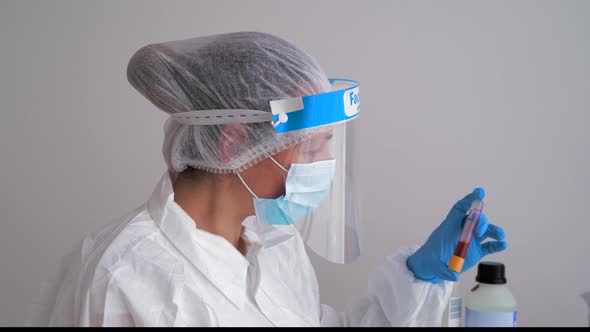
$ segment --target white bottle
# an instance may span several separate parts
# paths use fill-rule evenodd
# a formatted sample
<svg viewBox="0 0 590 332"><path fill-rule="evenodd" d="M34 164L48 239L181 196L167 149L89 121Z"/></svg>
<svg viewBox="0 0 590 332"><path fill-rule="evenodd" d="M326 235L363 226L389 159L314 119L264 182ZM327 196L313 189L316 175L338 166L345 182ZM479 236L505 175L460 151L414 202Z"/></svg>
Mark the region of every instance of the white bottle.
<svg viewBox="0 0 590 332"><path fill-rule="evenodd" d="M478 285L471 289L465 297L465 327L516 327L517 311L517 306L516 301L506 284L505 271L505 267L503 263L489 262L480 262L478 266L478 270L476 278Z"/></svg>
<svg viewBox="0 0 590 332"><path fill-rule="evenodd" d="M458 281L453 286L453 290L451 296L443 314L441 325L443 327L461 327L462 319L462 298L460 295Z"/></svg>

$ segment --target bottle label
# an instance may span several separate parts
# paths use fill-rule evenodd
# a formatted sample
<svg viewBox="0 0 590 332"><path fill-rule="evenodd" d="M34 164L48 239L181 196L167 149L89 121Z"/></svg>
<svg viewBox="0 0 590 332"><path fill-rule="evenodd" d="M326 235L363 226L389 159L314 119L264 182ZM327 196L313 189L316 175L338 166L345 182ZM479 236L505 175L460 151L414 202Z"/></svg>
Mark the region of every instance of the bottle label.
<svg viewBox="0 0 590 332"><path fill-rule="evenodd" d="M517 313L516 311L512 312L483 312L467 308L466 307L465 318L465 327L516 327Z"/></svg>
<svg viewBox="0 0 590 332"><path fill-rule="evenodd" d="M450 298L449 305L448 316L443 318L447 320L447 327L461 327L462 309L462 298L458 296L455 296Z"/></svg>

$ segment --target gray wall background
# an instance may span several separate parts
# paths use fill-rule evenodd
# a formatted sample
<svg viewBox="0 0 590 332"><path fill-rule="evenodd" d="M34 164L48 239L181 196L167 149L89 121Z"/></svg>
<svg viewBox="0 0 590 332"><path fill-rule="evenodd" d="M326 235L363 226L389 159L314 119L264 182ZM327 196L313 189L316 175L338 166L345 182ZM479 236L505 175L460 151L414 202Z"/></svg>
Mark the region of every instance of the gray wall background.
<svg viewBox="0 0 590 332"><path fill-rule="evenodd" d="M143 44L239 30L265 31L287 38L313 54L331 76L357 78L362 84L363 112L357 132L364 252L363 258L349 266L328 265L315 258L324 302L339 308L365 289L367 272L400 246L421 244L447 213L453 203L477 185L487 188L486 211L491 221L506 228L510 249L489 259L506 263L509 285L519 302L519 325L586 326L589 312L578 294L590 290L589 224L585 210L588 203L590 72L590 1L129 1L0 1L0 212L0 325L22 325L27 306L57 261L84 234L133 209L147 199L165 167L160 154L165 116L129 86L124 75L128 59ZM460 287L464 292L475 284L473 270L463 275Z"/></svg>

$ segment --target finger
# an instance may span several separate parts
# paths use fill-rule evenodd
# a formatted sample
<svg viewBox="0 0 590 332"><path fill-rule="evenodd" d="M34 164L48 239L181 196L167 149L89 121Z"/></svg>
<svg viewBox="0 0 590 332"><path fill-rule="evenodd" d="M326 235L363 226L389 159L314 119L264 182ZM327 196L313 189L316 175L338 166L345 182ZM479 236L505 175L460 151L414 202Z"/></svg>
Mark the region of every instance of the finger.
<svg viewBox="0 0 590 332"><path fill-rule="evenodd" d="M482 244L482 250L483 256L484 256L498 252L505 250L507 247L507 243L504 241L489 241Z"/></svg>
<svg viewBox="0 0 590 332"><path fill-rule="evenodd" d="M502 240L505 238L505 234L504 230L500 227L496 225L490 223L485 234L484 233L485 238L491 238L495 240Z"/></svg>
<svg viewBox="0 0 590 332"><path fill-rule="evenodd" d="M472 193L469 194L454 204L452 208L450 213L454 214L461 217L466 214L469 209L470 209L471 205L474 200L483 200L485 196L485 190L482 188L475 188Z"/></svg>
<svg viewBox="0 0 590 332"><path fill-rule="evenodd" d="M489 227L489 223L487 218L485 214L481 213L476 227L475 232L476 237L480 238L483 237L486 233Z"/></svg>

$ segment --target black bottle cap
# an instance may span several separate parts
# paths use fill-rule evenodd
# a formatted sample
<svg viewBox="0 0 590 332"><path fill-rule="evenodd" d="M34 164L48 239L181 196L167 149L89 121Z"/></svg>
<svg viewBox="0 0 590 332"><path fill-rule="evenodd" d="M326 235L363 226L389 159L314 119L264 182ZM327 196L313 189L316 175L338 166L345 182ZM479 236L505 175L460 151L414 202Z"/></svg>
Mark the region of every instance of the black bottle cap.
<svg viewBox="0 0 590 332"><path fill-rule="evenodd" d="M507 280L505 276L505 268L504 264L496 262L480 262L478 265L478 269L476 279L476 281L480 283L491 284L506 284Z"/></svg>

